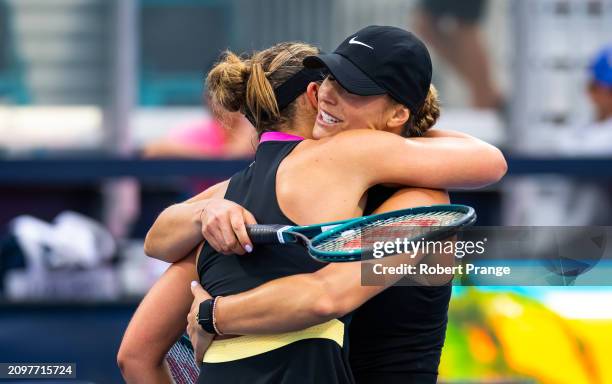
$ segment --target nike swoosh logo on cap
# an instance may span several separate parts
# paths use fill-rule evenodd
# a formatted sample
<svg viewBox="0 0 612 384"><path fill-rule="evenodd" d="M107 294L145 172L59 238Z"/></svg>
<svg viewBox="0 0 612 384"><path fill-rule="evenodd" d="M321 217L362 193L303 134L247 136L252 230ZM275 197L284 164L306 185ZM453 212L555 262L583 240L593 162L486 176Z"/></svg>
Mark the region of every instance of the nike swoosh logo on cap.
<svg viewBox="0 0 612 384"><path fill-rule="evenodd" d="M371 46L359 41L355 40L357 36L355 36L349 40L349 44L355 44L364 46L373 50L375 49Z"/></svg>

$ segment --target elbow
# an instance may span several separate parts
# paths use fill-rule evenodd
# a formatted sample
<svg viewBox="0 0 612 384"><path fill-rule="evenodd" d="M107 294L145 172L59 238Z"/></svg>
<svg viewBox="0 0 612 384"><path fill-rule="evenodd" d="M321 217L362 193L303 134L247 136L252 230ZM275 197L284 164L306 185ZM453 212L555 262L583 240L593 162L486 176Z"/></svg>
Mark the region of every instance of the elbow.
<svg viewBox="0 0 612 384"><path fill-rule="evenodd" d="M130 353L130 351L122 345L119 350L116 357L117 364L124 379L128 382L130 378L135 376L139 370L140 365L141 365L137 355Z"/></svg>
<svg viewBox="0 0 612 384"><path fill-rule="evenodd" d="M151 230L149 230L146 235L144 242L144 254L152 258L159 259L160 259L158 250L152 238Z"/></svg>
<svg viewBox="0 0 612 384"><path fill-rule="evenodd" d="M487 145L485 152L481 154L480 160L484 166L483 172L481 174L481 180L478 187L482 187L499 182L505 175L507 173L508 167L506 160L502 152L497 148L493 146Z"/></svg>
<svg viewBox="0 0 612 384"><path fill-rule="evenodd" d="M336 318L343 316L342 312L337 302L333 296L328 294L322 294L324 295L319 295L312 309L313 313L313 317L319 320L319 322L324 322Z"/></svg>
<svg viewBox="0 0 612 384"><path fill-rule="evenodd" d="M128 358L123 353L122 355L121 351L117 354L116 359L116 361L122 375L125 379L127 377L130 370L130 362Z"/></svg>
<svg viewBox="0 0 612 384"><path fill-rule="evenodd" d="M494 148L494 160L492 163L492 177L493 183L500 181L506 174L508 170L508 165L506 160L502 152L498 148Z"/></svg>
<svg viewBox="0 0 612 384"><path fill-rule="evenodd" d="M346 295L335 293L334 290L325 279L321 279L318 283L317 289L312 292L317 292L315 301L312 309L314 317L320 321L318 322L323 322L344 316L352 310L346 297L342 297Z"/></svg>
<svg viewBox="0 0 612 384"><path fill-rule="evenodd" d="M163 360L153 359L143 352L142 348L137 348L128 346L124 343L122 343L116 357L116 361L122 376L126 383L136 383L143 382L143 378L150 376L151 373L157 371L163 364Z"/></svg>
<svg viewBox="0 0 612 384"><path fill-rule="evenodd" d="M162 245L164 242L154 238L158 236L151 235L152 229L147 232L144 242L144 251L145 255L151 258L155 259L169 263L173 263L179 260L181 257L172 257L173 254L170 249Z"/></svg>
<svg viewBox="0 0 612 384"><path fill-rule="evenodd" d="M160 223L164 221L162 218L167 215L169 210L172 206L167 208L160 214L146 234L144 242L144 253L149 257L160 260L171 262L166 260L168 253L168 246L164 247L164 245L169 243L166 238L167 237L163 229L164 225Z"/></svg>

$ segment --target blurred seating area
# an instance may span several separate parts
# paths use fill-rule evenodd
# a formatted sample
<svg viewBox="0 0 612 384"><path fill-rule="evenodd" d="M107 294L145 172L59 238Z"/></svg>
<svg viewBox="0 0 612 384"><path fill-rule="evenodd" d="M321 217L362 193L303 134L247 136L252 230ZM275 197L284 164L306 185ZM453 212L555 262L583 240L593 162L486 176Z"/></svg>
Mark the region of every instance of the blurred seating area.
<svg viewBox="0 0 612 384"><path fill-rule="evenodd" d="M158 213L171 204L182 201L249 164L257 141L250 124L240 115L222 123L213 117L205 98L205 75L225 48L243 53L282 41L303 40L330 52L349 33L369 24L396 25L416 32L426 40L434 58L434 83L439 90L444 111L437 127L465 132L501 147L511 165L505 181L480 191L451 191L451 201L476 207L480 225L611 225L612 215L612 0L482 0L478 1L410 0L0 0L0 338L13 350L0 352L0 362L18 359L77 361L95 382L120 381L114 358L120 336L137 302L168 265L144 257L143 238ZM542 383L612 383L612 373L600 357L611 351L593 335L600 330L608 342L610 314L598 314L593 325L550 304L564 301L530 291L494 292L458 289L441 372L448 383L531 383L534 376ZM538 330L568 331L555 348L563 352L567 370L543 372L519 357L533 346L533 332L513 328L512 318L538 322ZM19 345L24 327L36 328L35 315L49 322L48 330L37 329L31 337L72 345L60 354L43 349L33 355ZM78 243L66 246L66 218L81 230ZM89 325L102 330L98 346L83 341ZM515 350L507 333L525 331ZM54 340L67 326L74 331L69 341ZM588 293L569 302L584 303ZM580 366L569 368L573 358L580 359Z"/></svg>

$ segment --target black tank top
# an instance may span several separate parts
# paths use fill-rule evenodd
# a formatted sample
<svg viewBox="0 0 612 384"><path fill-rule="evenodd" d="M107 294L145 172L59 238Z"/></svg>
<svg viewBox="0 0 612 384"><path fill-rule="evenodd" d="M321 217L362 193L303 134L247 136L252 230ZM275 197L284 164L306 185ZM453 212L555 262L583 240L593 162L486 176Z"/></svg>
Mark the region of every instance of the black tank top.
<svg viewBox="0 0 612 384"><path fill-rule="evenodd" d="M296 341L283 347L249 357L222 363L204 363L201 368L200 383L246 383L250 384L267 383L354 383L348 362L348 318L339 319L343 325L343 348L335 341L324 338L312 338ZM290 275L313 272L325 266L309 257L305 249L296 245L268 246L256 245L251 255L221 255L205 244L198 260L198 270L201 284L212 296L236 294L256 287L271 280ZM259 144L254 161L250 167L238 173L231 178L225 198L241 205L252 213L259 224L276 224L297 225L284 215L278 204L275 188L277 170L282 160L298 145L300 141L266 141Z"/></svg>
<svg viewBox="0 0 612 384"><path fill-rule="evenodd" d="M435 384L446 330L448 307L451 295L451 285L438 287L400 286L391 287L367 302L354 312L350 328L350 363L357 384L381 383L390 384L400 383L423 384ZM365 214L368 214L390 197L397 189L376 186L369 190Z"/></svg>

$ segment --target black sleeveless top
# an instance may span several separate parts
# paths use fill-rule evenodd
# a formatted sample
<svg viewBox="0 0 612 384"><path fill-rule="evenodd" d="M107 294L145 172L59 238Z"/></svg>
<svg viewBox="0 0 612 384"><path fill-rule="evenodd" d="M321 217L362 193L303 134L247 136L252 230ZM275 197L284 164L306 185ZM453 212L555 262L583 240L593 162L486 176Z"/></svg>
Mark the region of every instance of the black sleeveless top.
<svg viewBox="0 0 612 384"><path fill-rule="evenodd" d="M391 287L368 301L354 312L350 328L350 363L357 384L381 383L390 384L400 383L423 384L435 384L446 330L448 307L451 295L451 284L439 287L401 286ZM366 214L370 213L391 196L397 189L376 186L369 190L366 208Z"/></svg>
<svg viewBox="0 0 612 384"><path fill-rule="evenodd" d="M348 362L348 327L344 326L343 348L335 341L324 338L312 338L296 341L283 347L253 356L226 362L202 364L199 381L203 383L246 383L250 384L265 383L336 383L341 384L354 382ZM268 246L256 245L251 255L244 256L219 254L206 243L200 254L197 266L201 284L212 296L236 294L256 287L266 282L285 276L316 271L326 265L312 260L303 247L296 245ZM282 160L298 145L300 141L266 141L259 144L254 161L250 167L238 173L231 178L225 197L249 210L260 224L277 224L296 225L283 214L278 204L275 188L277 170ZM338 319L348 326L348 320Z"/></svg>

